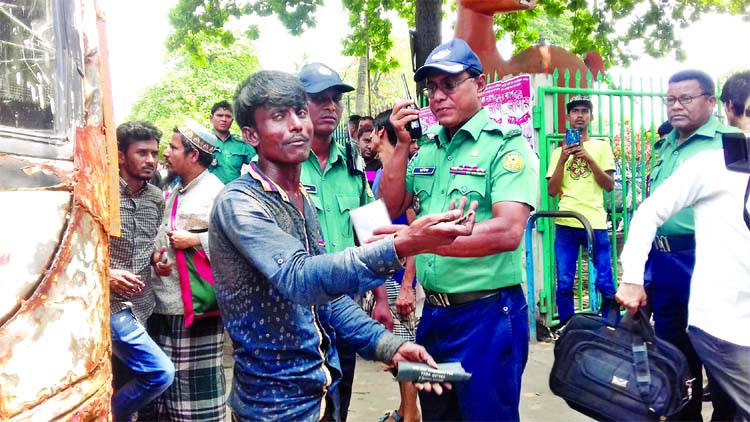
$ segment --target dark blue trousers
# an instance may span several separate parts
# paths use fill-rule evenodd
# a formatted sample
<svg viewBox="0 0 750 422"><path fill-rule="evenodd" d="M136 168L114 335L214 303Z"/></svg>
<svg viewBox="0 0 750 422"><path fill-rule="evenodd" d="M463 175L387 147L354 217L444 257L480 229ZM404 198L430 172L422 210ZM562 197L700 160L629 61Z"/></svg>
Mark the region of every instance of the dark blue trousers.
<svg viewBox="0 0 750 422"><path fill-rule="evenodd" d="M653 314L656 335L676 346L686 357L693 377L692 400L680 414L676 415L673 419L683 421L702 421L701 411L703 386L702 381L702 363L694 349L687 334L688 304L690 293L690 282L695 262L695 250L689 250L674 252L661 252L652 247L647 264L647 272L650 272L650 280L646 280L646 288ZM735 412L734 406L731 400L718 384L712 382L711 386L714 409L712 420L732 420Z"/></svg>
<svg viewBox="0 0 750 422"><path fill-rule="evenodd" d="M423 419L427 421L518 421L521 379L528 357L528 307L521 285L502 289L499 295L462 305L444 308L432 306L426 303L416 334L417 343L422 344L438 363L461 362L465 370L473 374L469 381L454 384L452 390L444 391L442 396L419 392Z"/></svg>
<svg viewBox="0 0 750 422"><path fill-rule="evenodd" d="M574 283L576 278L579 247L588 248L588 242L585 229L560 225L556 225L554 247L555 251L557 283L556 290L556 301L560 322L563 323L575 313L574 298ZM609 310L614 303L615 288L613 278L610 237L606 229L593 230L595 249L595 255L592 260L596 269L596 276L595 285L602 298L600 309L602 315L608 315Z"/></svg>

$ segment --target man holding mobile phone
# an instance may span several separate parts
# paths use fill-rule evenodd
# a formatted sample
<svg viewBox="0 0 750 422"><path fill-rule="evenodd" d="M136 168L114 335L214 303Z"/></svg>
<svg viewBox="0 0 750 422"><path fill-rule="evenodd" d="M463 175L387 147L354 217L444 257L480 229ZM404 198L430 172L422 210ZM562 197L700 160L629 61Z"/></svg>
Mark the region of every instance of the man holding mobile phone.
<svg viewBox="0 0 750 422"><path fill-rule="evenodd" d="M594 232L595 250L596 286L602 297L601 310L604 316L614 303L613 299L615 292L611 261L611 249L606 220L606 212L603 205L603 189L610 193L614 187L614 156L609 143L605 140L593 139L589 137L588 128L593 118L593 105L589 98L584 96L573 96L567 104L567 117L570 127L566 136L565 145L557 148L553 151L547 175L549 196L559 195L559 211L575 211L583 215L589 222ZM556 300L560 322L563 323L574 314L573 286L575 279L579 247L587 244L587 236L582 224L575 218L561 218L556 219L555 249L557 277ZM575 142L575 131L579 132L579 141Z"/></svg>

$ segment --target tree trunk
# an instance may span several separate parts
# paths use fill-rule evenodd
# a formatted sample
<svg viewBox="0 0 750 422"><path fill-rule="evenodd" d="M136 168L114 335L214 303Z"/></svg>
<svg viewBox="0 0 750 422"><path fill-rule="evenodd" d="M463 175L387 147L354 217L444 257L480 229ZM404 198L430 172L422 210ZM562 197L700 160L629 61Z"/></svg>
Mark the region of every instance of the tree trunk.
<svg viewBox="0 0 750 422"><path fill-rule="evenodd" d="M366 96L368 89L368 79L367 81L368 73L368 61L366 56L361 56L359 59L359 63L357 77L357 84L355 108L354 113L360 115L364 115Z"/></svg>
<svg viewBox="0 0 750 422"><path fill-rule="evenodd" d="M441 43L442 0L416 0L416 17L415 21L416 27L416 32L413 46L414 70L423 65L430 52ZM422 86L420 82L419 86Z"/></svg>

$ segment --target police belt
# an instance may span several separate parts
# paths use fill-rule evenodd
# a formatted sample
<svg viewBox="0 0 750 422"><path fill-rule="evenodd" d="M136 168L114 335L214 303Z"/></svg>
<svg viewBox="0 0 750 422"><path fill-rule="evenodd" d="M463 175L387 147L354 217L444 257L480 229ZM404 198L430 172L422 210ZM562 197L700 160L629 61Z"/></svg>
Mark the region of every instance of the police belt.
<svg viewBox="0 0 750 422"><path fill-rule="evenodd" d="M653 247L660 252L675 252L695 249L695 239L694 235L676 235L674 236L656 236L653 242Z"/></svg>
<svg viewBox="0 0 750 422"><path fill-rule="evenodd" d="M425 289L425 299L430 305L438 307L446 307L462 305L482 299L498 295L502 289L484 290L460 293L441 293Z"/></svg>

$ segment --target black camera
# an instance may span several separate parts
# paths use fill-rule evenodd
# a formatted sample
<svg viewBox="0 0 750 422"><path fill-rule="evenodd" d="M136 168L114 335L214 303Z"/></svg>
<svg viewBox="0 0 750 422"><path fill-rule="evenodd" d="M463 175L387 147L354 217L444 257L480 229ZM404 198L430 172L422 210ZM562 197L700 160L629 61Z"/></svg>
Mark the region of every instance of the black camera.
<svg viewBox="0 0 750 422"><path fill-rule="evenodd" d="M750 174L750 134L736 133L725 133L722 137L725 165L728 170Z"/></svg>

